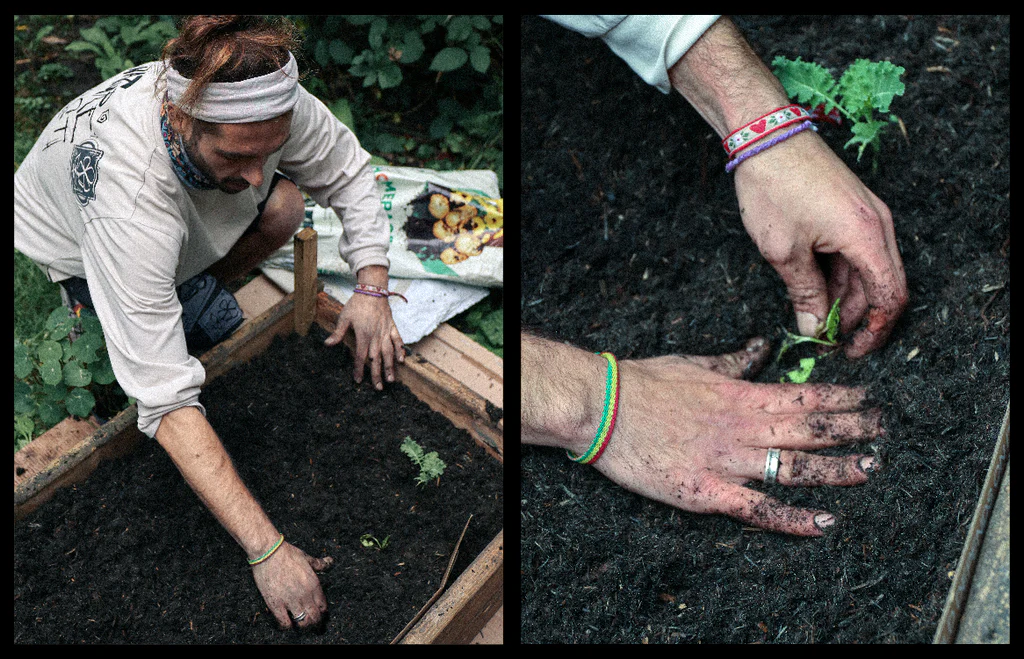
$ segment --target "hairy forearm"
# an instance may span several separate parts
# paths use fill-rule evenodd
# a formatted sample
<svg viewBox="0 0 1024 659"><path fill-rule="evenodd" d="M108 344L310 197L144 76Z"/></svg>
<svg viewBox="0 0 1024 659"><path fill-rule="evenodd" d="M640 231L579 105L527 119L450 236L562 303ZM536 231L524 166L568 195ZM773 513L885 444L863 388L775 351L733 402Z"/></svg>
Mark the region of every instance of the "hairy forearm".
<svg viewBox="0 0 1024 659"><path fill-rule="evenodd" d="M358 283L370 285L387 288L389 280L389 271L387 267L376 265L371 266L365 266L358 271L357 276Z"/></svg>
<svg viewBox="0 0 1024 659"><path fill-rule="evenodd" d="M684 96L722 138L738 128L789 102L781 84L751 48L731 19L724 17L715 22L668 72L674 88Z"/></svg>
<svg viewBox="0 0 1024 659"><path fill-rule="evenodd" d="M561 447L579 454L584 453L592 441L601 419L607 362L600 356L560 343L523 333L521 337L522 354L521 397L523 443Z"/></svg>
<svg viewBox="0 0 1024 659"><path fill-rule="evenodd" d="M249 558L258 557L279 538L277 530L241 480L220 440L198 408L190 406L172 411L163 417L156 434L156 439L167 452L185 479L211 512L246 552Z"/></svg>

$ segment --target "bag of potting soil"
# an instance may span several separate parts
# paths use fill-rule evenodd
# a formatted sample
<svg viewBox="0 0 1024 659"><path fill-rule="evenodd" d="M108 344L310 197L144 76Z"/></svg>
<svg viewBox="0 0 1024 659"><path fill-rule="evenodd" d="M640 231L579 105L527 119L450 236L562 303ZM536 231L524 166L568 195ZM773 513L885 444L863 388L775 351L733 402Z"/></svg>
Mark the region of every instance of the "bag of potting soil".
<svg viewBox="0 0 1024 659"><path fill-rule="evenodd" d="M380 166L375 168L380 201L390 220L391 242L389 249L391 289L404 295L409 303L391 297L392 314L405 343L414 343L434 330L439 324L464 311L487 296L486 287L502 286L503 250L502 203L495 173L483 170L446 172L400 167ZM320 207L308 199L304 226L312 226L317 232L318 271L327 292L344 304L353 293L354 275L338 253L338 242L343 230L341 222L333 210ZM287 293L294 289L294 243L289 241L261 265L263 273ZM435 226L440 237L434 235Z"/></svg>
<svg viewBox="0 0 1024 659"><path fill-rule="evenodd" d="M417 279L438 279L478 286L501 287L503 283L503 205L495 173L487 170L441 171L405 167L377 166L374 171L381 203L391 223L391 241L388 253L391 277ZM332 209L311 205L306 208L307 222L318 232L318 242L332 244L330 248L320 249L318 268L326 274L350 274L349 266L339 256L336 246L342 231L341 222Z"/></svg>

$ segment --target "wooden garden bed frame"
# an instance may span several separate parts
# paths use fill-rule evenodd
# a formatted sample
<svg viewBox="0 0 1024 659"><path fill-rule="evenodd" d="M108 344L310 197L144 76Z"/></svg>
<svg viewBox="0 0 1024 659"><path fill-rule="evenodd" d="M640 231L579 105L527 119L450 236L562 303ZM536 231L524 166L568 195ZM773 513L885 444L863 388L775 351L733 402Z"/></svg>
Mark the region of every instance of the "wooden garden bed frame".
<svg viewBox="0 0 1024 659"><path fill-rule="evenodd" d="M396 378L433 409L445 415L454 425L467 431L497 461L503 461L503 425L502 412L503 361L448 325L444 325L408 349L405 363L396 367ZM85 480L101 461L130 453L144 437L137 429L137 408L133 405L100 427L92 421L68 419L15 454L15 522L45 503L56 490ZM207 383L266 350L275 336L293 333L306 334L314 321L331 332L342 305L324 292L316 277L316 233L306 228L295 237L296 292L286 295L261 276L235 294L240 299L264 300L281 297L268 308L257 300L246 311L259 310L231 337L200 357L207 373ZM469 643L503 604L503 529L457 578L399 642L407 644L440 643Z"/></svg>

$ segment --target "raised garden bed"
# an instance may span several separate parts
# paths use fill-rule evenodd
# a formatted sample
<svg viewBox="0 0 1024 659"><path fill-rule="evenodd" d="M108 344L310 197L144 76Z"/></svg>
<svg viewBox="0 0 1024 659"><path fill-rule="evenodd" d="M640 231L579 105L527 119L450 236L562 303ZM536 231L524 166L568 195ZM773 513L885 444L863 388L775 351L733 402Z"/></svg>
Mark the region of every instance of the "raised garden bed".
<svg viewBox="0 0 1024 659"><path fill-rule="evenodd" d="M886 347L854 362L839 356L819 361L810 381L866 386L882 408L888 436L876 446L884 468L861 487L791 488L753 484L790 504L833 511L840 520L834 532L821 539L794 538L750 529L730 518L685 513L629 493L591 469L570 463L561 452L526 446L521 467L523 632L525 642L931 642L936 635L1009 401L1010 328L1009 151L1009 17L876 16L872 17L736 17L761 59L801 56L840 72L857 58L887 59L906 68L906 94L892 108L906 123L910 143L891 130L876 173L844 146L846 131L823 129L820 134L892 211L912 299ZM537 17L523 18L523 322L589 350L610 350L623 360L670 354L719 354L740 348L749 337L764 335L778 345L782 327L795 328L784 285L744 231L719 142L707 125L677 94L663 95L646 85L600 41L581 38ZM757 381L777 382L783 369L769 367ZM830 452L872 451L867 444Z"/></svg>
<svg viewBox="0 0 1024 659"><path fill-rule="evenodd" d="M420 341L397 372L401 383L380 392L352 383L349 351L321 345L340 305L315 289L311 279L204 357L209 378L202 397L210 418L246 483L287 538L310 554L334 556L337 565L320 576L330 608L321 633L277 632L237 547L190 490L163 451L136 431L133 408L82 439L29 446L36 456L15 456L15 642L251 642L377 643L391 641L434 594L469 515L473 514L446 590L401 642L469 642L501 604L503 551L501 524L502 435L500 361L490 363L448 327L442 339ZM449 465L439 483L416 486L414 465L397 449L406 434L442 456ZM305 319L319 321L307 338L296 335L296 308L315 300ZM360 536L367 533L390 542L384 550L361 546ZM452 353L481 357L460 366L452 364ZM464 382L486 382L486 392ZM447 353L442 369L432 360ZM127 457L98 464L114 454Z"/></svg>

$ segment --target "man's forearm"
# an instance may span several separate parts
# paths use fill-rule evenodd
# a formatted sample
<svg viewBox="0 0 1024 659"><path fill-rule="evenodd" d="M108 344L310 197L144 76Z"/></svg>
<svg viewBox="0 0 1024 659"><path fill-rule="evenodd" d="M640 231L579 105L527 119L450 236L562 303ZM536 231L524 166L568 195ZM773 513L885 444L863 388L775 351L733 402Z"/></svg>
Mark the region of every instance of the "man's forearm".
<svg viewBox="0 0 1024 659"><path fill-rule="evenodd" d="M389 280L389 270L386 266L372 265L370 266L365 266L358 271L357 276L357 283L364 284L387 288Z"/></svg>
<svg viewBox="0 0 1024 659"><path fill-rule="evenodd" d="M562 447L580 455L585 452L593 440L602 415L607 363L602 357L570 346L523 333L521 337L522 361L521 381L522 443Z"/></svg>
<svg viewBox="0 0 1024 659"><path fill-rule="evenodd" d="M788 98L782 85L750 47L744 37L730 19L724 17L717 20L669 71L669 77L675 89L680 92L722 137L778 107L788 104Z"/></svg>
<svg viewBox="0 0 1024 659"><path fill-rule="evenodd" d="M185 479L203 502L250 558L258 557L275 543L279 536L277 530L241 480L220 440L198 408L190 406L172 411L163 417L156 433L156 439L167 452Z"/></svg>

